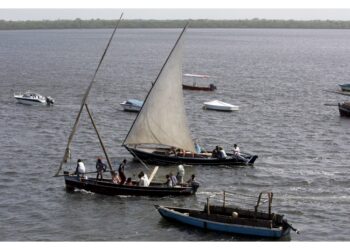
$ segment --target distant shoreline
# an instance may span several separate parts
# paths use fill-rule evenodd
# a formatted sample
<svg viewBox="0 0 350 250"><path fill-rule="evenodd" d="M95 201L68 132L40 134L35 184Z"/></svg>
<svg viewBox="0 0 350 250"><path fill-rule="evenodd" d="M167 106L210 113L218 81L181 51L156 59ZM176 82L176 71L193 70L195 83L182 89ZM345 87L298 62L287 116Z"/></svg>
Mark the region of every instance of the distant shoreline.
<svg viewBox="0 0 350 250"><path fill-rule="evenodd" d="M197 20L190 20L189 28L204 28L208 29L213 28L272 28L295 29L350 29L350 21L322 20L312 20L308 21L292 20L274 20L264 19L230 20L214 20L201 19ZM0 20L0 30L17 30L40 29L97 29L112 28L116 25L116 20L110 20L94 19L88 20L76 19L74 20L52 20L30 21L12 21ZM123 20L120 24L120 28L148 28L152 29L157 28L182 28L188 20L138 20Z"/></svg>

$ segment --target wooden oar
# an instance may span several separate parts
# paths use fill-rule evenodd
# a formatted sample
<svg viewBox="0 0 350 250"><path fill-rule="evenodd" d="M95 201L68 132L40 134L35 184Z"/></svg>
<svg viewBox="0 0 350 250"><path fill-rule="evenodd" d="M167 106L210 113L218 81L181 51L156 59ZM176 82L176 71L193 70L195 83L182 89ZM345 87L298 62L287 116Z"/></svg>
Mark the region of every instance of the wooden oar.
<svg viewBox="0 0 350 250"><path fill-rule="evenodd" d="M151 182L159 168L159 166L155 166L154 169L149 178L149 183L151 183Z"/></svg>

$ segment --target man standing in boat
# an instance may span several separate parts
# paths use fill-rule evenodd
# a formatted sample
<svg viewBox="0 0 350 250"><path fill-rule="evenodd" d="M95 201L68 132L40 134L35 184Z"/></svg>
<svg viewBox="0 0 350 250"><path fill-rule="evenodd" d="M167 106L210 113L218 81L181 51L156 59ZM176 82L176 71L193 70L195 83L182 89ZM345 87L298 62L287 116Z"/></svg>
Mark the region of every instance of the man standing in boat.
<svg viewBox="0 0 350 250"><path fill-rule="evenodd" d="M77 164L76 170L75 173L77 176L78 180L80 180L80 177L85 177L85 173L86 171L85 166L81 159L78 159Z"/></svg>
<svg viewBox="0 0 350 250"><path fill-rule="evenodd" d="M96 163L96 167L97 173L96 180L100 179L99 178L99 176L102 181L103 177L102 173L106 171L107 167L107 165L102 162L101 158L98 158Z"/></svg>

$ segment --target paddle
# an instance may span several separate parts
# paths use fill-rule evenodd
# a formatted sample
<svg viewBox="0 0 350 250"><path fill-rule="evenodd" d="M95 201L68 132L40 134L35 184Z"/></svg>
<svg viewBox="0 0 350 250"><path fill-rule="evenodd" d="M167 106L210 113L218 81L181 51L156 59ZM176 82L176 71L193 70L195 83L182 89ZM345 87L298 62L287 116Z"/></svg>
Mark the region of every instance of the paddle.
<svg viewBox="0 0 350 250"><path fill-rule="evenodd" d="M149 183L151 183L151 182L159 168L159 166L155 166L154 169L151 174L149 178Z"/></svg>

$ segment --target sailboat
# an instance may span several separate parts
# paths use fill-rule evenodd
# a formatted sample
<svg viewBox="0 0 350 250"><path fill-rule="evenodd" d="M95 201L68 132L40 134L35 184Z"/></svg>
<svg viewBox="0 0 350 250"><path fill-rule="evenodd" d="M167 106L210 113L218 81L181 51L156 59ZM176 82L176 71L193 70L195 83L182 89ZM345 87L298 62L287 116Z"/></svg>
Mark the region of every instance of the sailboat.
<svg viewBox="0 0 350 250"><path fill-rule="evenodd" d="M73 191L76 189L81 189L92 192L107 195L122 195L145 196L186 196L195 194L199 186L198 182L186 183L181 183L171 187L159 182L151 182L159 166L155 166L155 167L148 180L143 179L142 183L135 180L125 184L118 181L116 177L115 172L112 165L103 142L88 106L87 101L89 93L101 64L119 24L122 17L122 14L115 28L104 52L101 58L92 80L87 89L83 98L79 112L68 140L67 146L59 168L55 175L56 177L60 176L64 176L67 191ZM96 172L80 173L69 173L69 171L63 171L63 175L60 174L65 162L66 163L71 154L70 146L74 135L76 131L79 120L84 107L88 114L99 140L101 146L107 160L109 171L111 174L111 178L99 179L87 175L92 173L96 174ZM139 174L140 179L145 177L145 173Z"/></svg>
<svg viewBox="0 0 350 250"><path fill-rule="evenodd" d="M225 157L213 157L212 152L200 153L195 153L195 146L188 126L184 103L182 84L182 60L183 38L187 25L186 25L175 44L148 93L143 104L130 129L122 145L137 159L144 162L162 165L171 164L212 165L224 165L253 164L258 156L244 153L237 157L233 154L229 154Z"/></svg>

